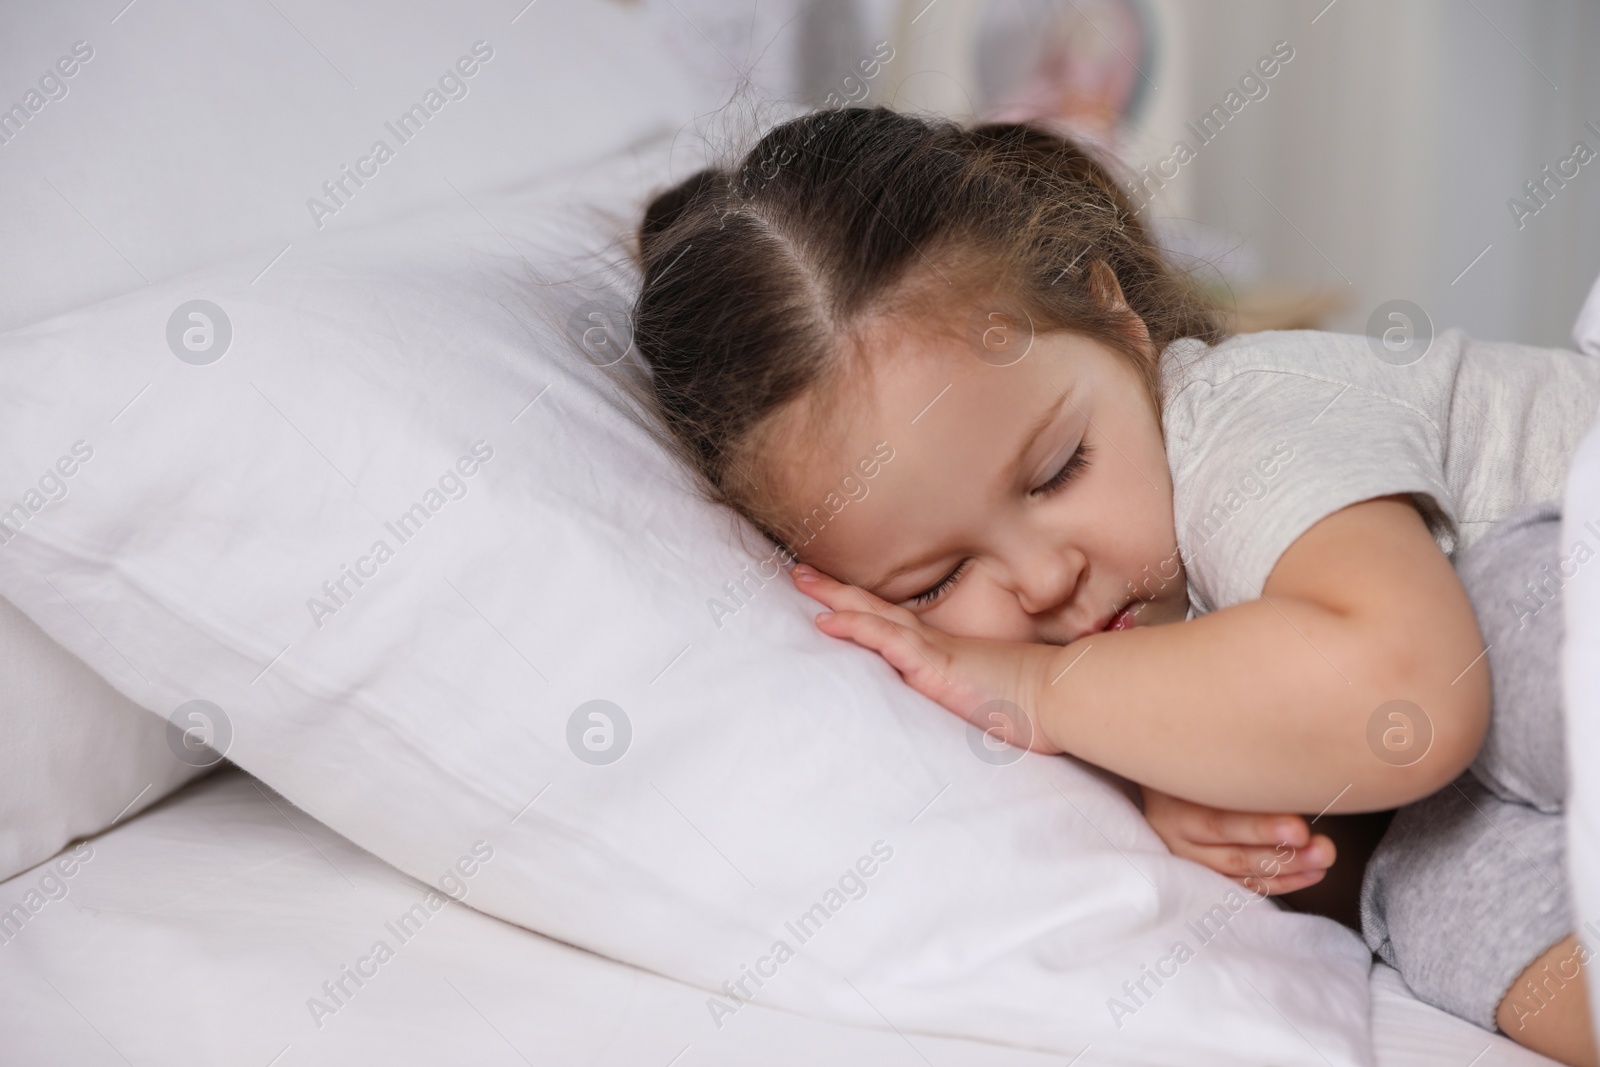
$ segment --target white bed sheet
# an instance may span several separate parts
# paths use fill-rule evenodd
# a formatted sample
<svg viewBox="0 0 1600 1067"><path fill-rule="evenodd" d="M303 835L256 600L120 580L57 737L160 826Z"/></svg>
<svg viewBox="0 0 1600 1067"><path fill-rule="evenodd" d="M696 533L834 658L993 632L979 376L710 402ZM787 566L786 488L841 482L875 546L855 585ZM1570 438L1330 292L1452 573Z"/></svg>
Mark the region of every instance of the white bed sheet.
<svg viewBox="0 0 1600 1067"><path fill-rule="evenodd" d="M329 831L244 773L230 767L91 841L92 853L51 899L17 928L0 933L0 1054L6 1064L256 1064L266 1067L351 1063L614 1064L690 1067L713 1064L845 1064L1013 1067L1060 1067L1062 1060L1031 1051L896 1031L851 1028L750 1005L717 1029L706 1007L707 992L563 945L456 904L445 905L402 942L388 926L425 896L427 888ZM1381 1067L1530 1067L1554 1063L1413 999L1393 970L1379 965L1372 977L1374 1028ZM321 989L383 938L394 955L336 1004ZM0 910L23 902L49 869L46 865L0 885ZM315 996L335 1009L315 1020L308 1001ZM1092 1047L1078 1063L1097 1063Z"/></svg>

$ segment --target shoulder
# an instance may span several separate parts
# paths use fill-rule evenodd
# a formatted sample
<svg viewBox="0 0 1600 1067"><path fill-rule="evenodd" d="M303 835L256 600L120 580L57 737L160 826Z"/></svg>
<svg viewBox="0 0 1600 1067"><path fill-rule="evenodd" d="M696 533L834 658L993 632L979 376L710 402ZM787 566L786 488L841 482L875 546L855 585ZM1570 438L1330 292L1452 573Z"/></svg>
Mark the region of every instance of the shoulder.
<svg viewBox="0 0 1600 1067"><path fill-rule="evenodd" d="M1243 375L1281 375L1359 385L1386 393L1402 392L1404 386L1449 375L1460 362L1463 352L1474 343L1460 329L1452 328L1433 337L1409 335L1410 340L1393 347L1381 338L1316 330L1272 331L1233 335L1212 346L1196 338L1182 338L1167 346L1158 359L1164 395L1175 396L1197 386L1221 386Z"/></svg>
<svg viewBox="0 0 1600 1067"><path fill-rule="evenodd" d="M1174 342L1160 355L1163 380L1178 385L1201 381L1217 384L1237 374L1256 371L1293 373L1312 372L1328 364L1343 365L1356 362L1364 352L1370 357L1368 339L1363 336L1312 330L1268 331L1232 335L1211 346L1196 338L1184 338Z"/></svg>
<svg viewBox="0 0 1600 1067"><path fill-rule="evenodd" d="M1286 331L1241 335L1210 346L1197 341L1176 342L1163 353L1163 431L1174 488L1174 521L1195 594L1214 609L1258 596L1272 565L1292 541L1325 515L1365 499L1409 492L1421 499L1446 551L1454 544L1455 505L1442 469L1452 388L1459 366L1463 339L1458 330L1439 335L1420 358L1403 367L1382 359L1365 336L1309 331Z"/></svg>
<svg viewBox="0 0 1600 1067"><path fill-rule="evenodd" d="M1164 429L1180 439L1209 421L1234 417L1239 408L1260 404L1302 425L1307 405L1318 411L1336 396L1359 402L1377 400L1401 406L1442 433L1452 388L1471 340L1459 329L1449 329L1435 337L1415 338L1418 347L1396 351L1379 338L1322 331L1270 331L1232 336L1213 346L1191 337L1172 342L1161 354L1159 364Z"/></svg>

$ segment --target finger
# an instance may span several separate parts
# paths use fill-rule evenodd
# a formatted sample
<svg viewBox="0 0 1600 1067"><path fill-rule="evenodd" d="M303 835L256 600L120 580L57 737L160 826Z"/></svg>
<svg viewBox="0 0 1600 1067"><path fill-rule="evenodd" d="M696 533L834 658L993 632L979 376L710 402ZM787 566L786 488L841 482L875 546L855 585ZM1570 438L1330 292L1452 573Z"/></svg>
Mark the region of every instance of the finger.
<svg viewBox="0 0 1600 1067"><path fill-rule="evenodd" d="M1283 844L1298 848L1308 844L1311 834L1304 818L1296 814L1266 814L1229 811L1185 803L1174 811L1179 827L1190 839L1198 843L1248 845L1274 845Z"/></svg>
<svg viewBox="0 0 1600 1067"><path fill-rule="evenodd" d="M1319 835L1307 848L1298 850L1285 846L1205 845L1180 841L1174 852L1233 878L1249 876L1265 879L1323 870L1331 866L1335 857L1331 841Z"/></svg>
<svg viewBox="0 0 1600 1067"><path fill-rule="evenodd" d="M876 613L863 611L844 611L818 614L815 625L831 636L850 640L878 654L896 670L908 684L924 695L944 704L949 685L943 673L932 664L932 651L918 633Z"/></svg>
<svg viewBox="0 0 1600 1067"><path fill-rule="evenodd" d="M1332 867L1337 859L1337 848L1331 837L1319 833L1312 838L1307 847L1318 852L1320 858L1325 860L1325 867Z"/></svg>
<svg viewBox="0 0 1600 1067"><path fill-rule="evenodd" d="M1324 869L1266 879L1250 876L1239 880L1246 889L1259 895L1264 894L1270 896L1293 892L1321 882L1327 873Z"/></svg>
<svg viewBox="0 0 1600 1067"><path fill-rule="evenodd" d="M807 595L822 602L834 611L873 611L893 617L897 622L910 622L916 619L915 614L888 602L861 588L837 580L805 564L798 564L790 572L797 588Z"/></svg>
<svg viewBox="0 0 1600 1067"><path fill-rule="evenodd" d="M838 606L836 602L843 585L830 577L804 564L798 564L789 572L795 587L808 596L820 601L832 608Z"/></svg>

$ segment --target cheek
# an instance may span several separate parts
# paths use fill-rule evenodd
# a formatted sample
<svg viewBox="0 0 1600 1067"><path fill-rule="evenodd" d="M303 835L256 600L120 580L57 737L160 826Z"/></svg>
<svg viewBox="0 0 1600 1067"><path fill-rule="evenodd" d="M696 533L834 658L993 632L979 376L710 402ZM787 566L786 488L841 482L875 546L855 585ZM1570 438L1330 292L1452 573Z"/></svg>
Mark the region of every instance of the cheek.
<svg viewBox="0 0 1600 1067"><path fill-rule="evenodd" d="M1121 452L1105 443L1100 451L1115 458L1091 473L1095 476L1092 486L1086 478L1083 497L1066 506L1092 517L1082 528L1083 551L1106 569L1136 582L1147 566L1153 574L1175 555L1176 542L1171 485L1165 455L1157 438L1153 441L1119 441ZM1170 574L1171 564L1164 565Z"/></svg>
<svg viewBox="0 0 1600 1067"><path fill-rule="evenodd" d="M1115 550L1118 554L1112 565L1134 585L1131 594L1146 600L1168 602L1186 594L1181 563L1178 557L1170 494L1164 496L1143 483L1145 491L1134 506L1137 514L1127 536Z"/></svg>
<svg viewBox="0 0 1600 1067"><path fill-rule="evenodd" d="M1146 457L1137 457L1125 449L1121 454L1107 443L1103 443L1099 454L1112 453L1113 459L1088 472L1080 499L1073 501L1071 492L1065 495L1067 508L1084 516L1085 521L1097 528L1099 539L1110 538L1133 544L1142 543L1171 526L1172 502L1165 469L1154 469Z"/></svg>
<svg viewBox="0 0 1600 1067"><path fill-rule="evenodd" d="M1130 506L1131 519L1120 549L1121 561L1125 570L1137 574L1146 572L1155 573L1164 569L1170 574L1171 563L1162 563L1175 556L1176 540L1170 495L1165 497L1144 485L1145 491Z"/></svg>
<svg viewBox="0 0 1600 1067"><path fill-rule="evenodd" d="M1159 424L1146 418L1137 421L1135 430L1128 435L1131 439L1123 447L1128 457L1127 465L1138 469L1129 471L1132 477L1128 490L1133 499L1131 506L1139 512L1142 521L1141 540L1152 538L1168 545L1175 540L1173 533L1173 495L1171 474Z"/></svg>
<svg viewBox="0 0 1600 1067"><path fill-rule="evenodd" d="M921 613L921 618L930 625L953 636L1013 641L1037 641L1034 622L1021 608L1015 595L993 582L981 565L973 568L942 602L932 609Z"/></svg>

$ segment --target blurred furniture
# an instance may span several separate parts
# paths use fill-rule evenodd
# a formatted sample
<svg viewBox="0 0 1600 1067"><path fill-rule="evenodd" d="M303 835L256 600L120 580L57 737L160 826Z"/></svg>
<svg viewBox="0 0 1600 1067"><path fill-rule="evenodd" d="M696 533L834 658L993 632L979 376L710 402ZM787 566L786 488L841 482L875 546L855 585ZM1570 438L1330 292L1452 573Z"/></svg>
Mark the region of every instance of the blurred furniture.
<svg viewBox="0 0 1600 1067"><path fill-rule="evenodd" d="M1264 283L1243 288L1236 292L1220 291L1216 293L1217 303L1227 316L1230 330L1241 333L1271 330L1326 329L1328 320L1350 304L1350 295L1346 288L1316 287L1277 283Z"/></svg>

